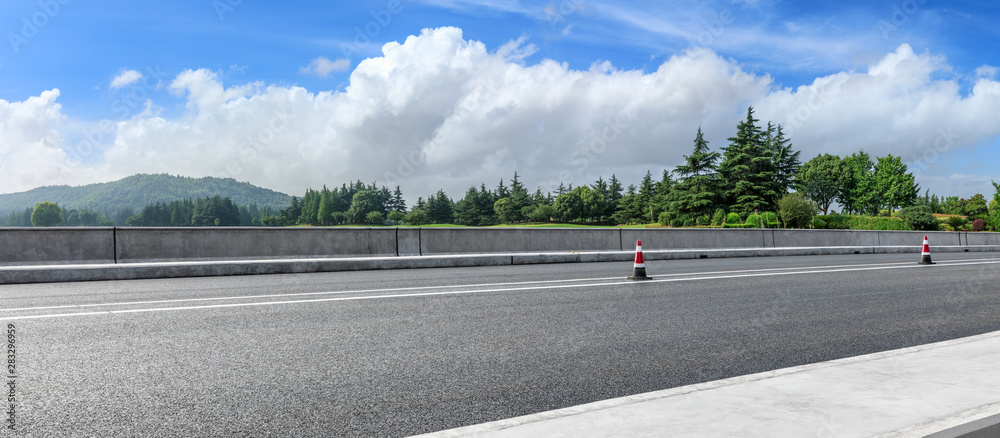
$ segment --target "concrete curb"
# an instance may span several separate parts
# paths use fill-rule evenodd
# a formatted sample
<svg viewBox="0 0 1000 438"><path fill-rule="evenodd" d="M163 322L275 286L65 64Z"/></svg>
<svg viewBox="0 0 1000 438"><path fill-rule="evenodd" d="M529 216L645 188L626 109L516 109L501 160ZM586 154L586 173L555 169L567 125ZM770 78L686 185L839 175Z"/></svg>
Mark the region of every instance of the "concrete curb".
<svg viewBox="0 0 1000 438"><path fill-rule="evenodd" d="M633 251L609 251L605 252L560 252L407 256L254 260L231 260L97 264L11 266L0 266L0 284L16 284L191 277L301 273L454 267L495 266L541 264L633 261ZM863 246L856 247L744 248L688 250L648 250L643 252L646 260L667 260L744 257L862 254L888 254L915 253L914 262L918 261L921 247L907 246L887 246L879 247ZM1000 246L986 245L982 246L934 246L931 253L978 252L1000 252Z"/></svg>
<svg viewBox="0 0 1000 438"><path fill-rule="evenodd" d="M601 401L549 411L485 423L413 436L413 438L454 438L474 436L539 422L577 415L697 392L827 368L877 360L993 338L1000 337L999 331L969 337L852 357L747 375ZM915 425L886 436L898 438L935 437L954 437L988 428L1000 423L1000 403L980 407L945 419Z"/></svg>

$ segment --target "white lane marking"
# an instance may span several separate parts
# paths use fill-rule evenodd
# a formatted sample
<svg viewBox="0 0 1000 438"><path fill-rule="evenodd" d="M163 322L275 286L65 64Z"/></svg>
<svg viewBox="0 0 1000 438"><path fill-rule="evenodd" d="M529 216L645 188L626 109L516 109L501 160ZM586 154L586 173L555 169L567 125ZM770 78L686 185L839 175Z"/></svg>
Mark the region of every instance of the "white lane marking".
<svg viewBox="0 0 1000 438"><path fill-rule="evenodd" d="M441 289L487 287L530 284L541 284L609 280L622 278L620 275L615 277L605 277L574 279L472 284L393 288L338 291L309 292L278 294L251 295L224 297L188 298L180 299L135 301L47 306L0 309L0 312L6 312L40 310L77 309L101 307L139 305L148 304L164 304L188 302L227 301L269 298L281 298L326 295L341 295L361 293L369 293ZM875 265L867 264L859 264L795 267L724 271L713 272L713 274L726 274L753 273L810 269L827 269L836 268L905 265L912 264L908 262L894 262ZM707 274L704 272L693 272L689 273L661 274L656 277L676 277ZM996 259L968 259L963 261L992 261ZM942 261L941 264L954 263L959 261Z"/></svg>
<svg viewBox="0 0 1000 438"><path fill-rule="evenodd" d="M192 306L114 310L100 312L72 313L6 317L0 316L0 320L16 320L115 314L140 313L239 307L343 301L355 301L379 299L421 297L456 295L467 295L484 293L591 287L605 286L638 285L657 283L773 276L877 270L882 269L908 269L933 267L925 265L908 264L901 266L871 266L867 267L802 271L760 273L752 274L720 275L682 278L656 279L639 282L621 281L610 283L567 284L532 287L519 287L473 290L457 291L429 292L406 294L377 295L353 297L340 297L313 299L223 304ZM988 262L954 263L947 266L981 265L1000 264L1000 261L986 261Z"/></svg>
<svg viewBox="0 0 1000 438"><path fill-rule="evenodd" d="M164 300L155 300L105 303L78 304L0 309L0 312L9 311L42 310L112 306L119 306L143 304L156 304L232 300L305 296L364 293L419 290L504 286L509 285L538 284L609 280L622 278L620 276L608 277L556 280L547 280L516 282L430 286L355 290L337 291L310 292L279 294L249 295L242 296L220 297L192 298Z"/></svg>

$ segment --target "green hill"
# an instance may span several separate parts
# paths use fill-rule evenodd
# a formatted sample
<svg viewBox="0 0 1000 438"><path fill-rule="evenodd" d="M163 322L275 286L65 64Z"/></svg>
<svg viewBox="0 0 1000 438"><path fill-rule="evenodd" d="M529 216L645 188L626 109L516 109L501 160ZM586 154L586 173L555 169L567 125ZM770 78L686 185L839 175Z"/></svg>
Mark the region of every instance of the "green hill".
<svg viewBox="0 0 1000 438"><path fill-rule="evenodd" d="M43 201L55 202L65 209L77 208L112 214L128 207L138 212L146 205L152 203L186 199L207 198L216 195L231 198L236 205L245 205L256 204L260 207L268 207L279 209L287 207L291 201L290 195L259 187L232 179L223 179L210 177L200 178L192 178L162 174L156 175L138 174L114 182L92 184L78 187L62 186L47 186L20 193L0 194L0 215L6 215L13 211L21 211Z"/></svg>

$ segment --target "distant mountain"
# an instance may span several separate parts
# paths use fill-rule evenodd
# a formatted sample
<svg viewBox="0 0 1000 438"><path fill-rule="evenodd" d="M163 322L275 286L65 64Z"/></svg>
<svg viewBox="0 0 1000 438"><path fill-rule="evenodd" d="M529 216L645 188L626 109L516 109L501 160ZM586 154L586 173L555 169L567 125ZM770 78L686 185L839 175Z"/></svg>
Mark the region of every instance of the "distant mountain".
<svg viewBox="0 0 1000 438"><path fill-rule="evenodd" d="M0 215L5 215L13 211L22 211L28 207L33 207L37 202L48 201L54 202L67 210L73 208L80 210L84 208L94 211L112 214L126 208L131 208L138 213L148 203L165 202L185 199L206 198L216 195L231 198L236 205L256 204L260 207L269 207L279 209L287 207L291 201L290 195L259 187L232 179L223 179L210 177L200 178L193 178L161 174L157 175L139 174L113 182L92 184L78 187L62 186L50 186L37 188L26 192L7 194L0 194Z"/></svg>

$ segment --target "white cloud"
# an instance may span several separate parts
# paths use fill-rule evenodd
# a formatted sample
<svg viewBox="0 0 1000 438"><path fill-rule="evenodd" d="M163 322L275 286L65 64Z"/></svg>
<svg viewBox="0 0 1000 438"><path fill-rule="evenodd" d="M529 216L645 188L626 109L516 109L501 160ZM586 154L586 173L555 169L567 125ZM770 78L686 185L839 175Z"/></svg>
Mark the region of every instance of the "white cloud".
<svg viewBox="0 0 1000 438"><path fill-rule="evenodd" d="M975 70L975 74L977 78L995 78L1000 71L997 67L988 65L983 65Z"/></svg>
<svg viewBox="0 0 1000 438"><path fill-rule="evenodd" d="M947 170L944 159L949 153L987 143L1000 134L1000 83L986 78L978 79L969 94L963 96L959 83L951 80L934 79L936 73L948 72L950 68L941 57L926 54L918 55L905 43L868 68L868 72L844 72L818 78L811 84L792 89L775 90L759 101L760 118L774 120L787 128L796 146L804 151L803 156L810 158L821 152L846 155L863 148L874 155L881 156L891 153L910 163L911 169L925 174Z"/></svg>
<svg viewBox="0 0 1000 438"><path fill-rule="evenodd" d="M300 73L307 74L314 74L321 78L327 78L331 73L345 71L349 69L351 64L350 60L345 58L340 58L334 61L330 60L324 56L320 56L312 60L312 61L308 66L300 68Z"/></svg>
<svg viewBox="0 0 1000 438"><path fill-rule="evenodd" d="M63 141L60 135L60 127L66 123L66 116L62 114L61 107L56 101L61 93L57 88L19 102L10 102L0 99L0 194L21 191L40 186L51 185L80 177L78 170L71 169L67 164L67 157L62 149Z"/></svg>
<svg viewBox="0 0 1000 438"><path fill-rule="evenodd" d="M139 72L135 70L130 70L126 69L121 71L110 83L110 89L119 89L137 82L143 78L143 75Z"/></svg>
<svg viewBox="0 0 1000 438"><path fill-rule="evenodd" d="M104 153L104 162L61 174L45 170L60 157L58 90L21 102L0 104L0 157L25 146L33 152L3 159L3 182L22 190L39 185L82 180L98 174L106 179L140 172L232 177L290 193L355 180L401 185L409 200L441 190L458 197L471 185L493 185L517 171L529 186L555 187L560 181L580 185L614 174L627 183L637 182L645 172L673 168L691 149L695 130L701 125L714 151L723 148L750 104L758 109L758 118L784 124L805 160L823 152L845 155L863 148L877 156L892 153L912 162L937 146L944 151L926 164L927 174L946 166L948 153L986 143L1000 133L1000 82L981 77L966 95L955 81L935 79L950 68L941 57L915 53L905 44L862 72L843 72L822 77L797 89L777 89L769 76L747 73L737 62L700 48L670 57L652 72L618 70L608 62L597 62L587 70L573 70L566 64L547 59L529 66L522 60L534 49L521 39L490 52L483 43L465 40L460 29L442 27L383 46L383 56L363 60L356 67L345 90L314 93L300 87L257 83L224 85L220 75L207 70L185 70L170 83L169 90L187 101L185 114L167 117L151 111L118 122L113 144Z"/></svg>

